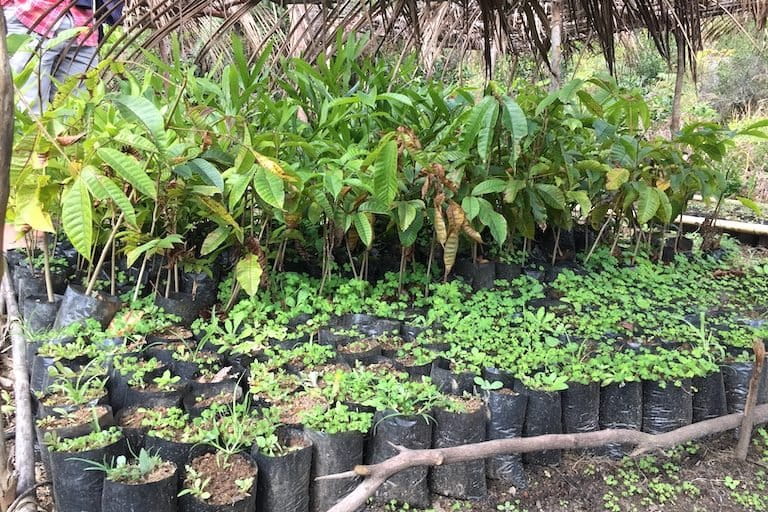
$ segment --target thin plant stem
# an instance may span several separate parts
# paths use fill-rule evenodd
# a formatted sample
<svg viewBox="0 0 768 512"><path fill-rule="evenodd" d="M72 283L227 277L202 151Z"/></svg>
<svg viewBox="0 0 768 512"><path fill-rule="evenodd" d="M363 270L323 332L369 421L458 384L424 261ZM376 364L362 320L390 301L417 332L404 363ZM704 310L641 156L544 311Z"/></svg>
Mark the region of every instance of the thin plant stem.
<svg viewBox="0 0 768 512"><path fill-rule="evenodd" d="M51 273L49 255L48 240L47 233L43 232L42 243L43 248L44 270L45 282L48 302L53 303L55 299L53 289Z"/></svg>
<svg viewBox="0 0 768 512"><path fill-rule="evenodd" d="M113 243L111 247L111 257L110 280L110 294L114 296L117 294L116 291L116 244Z"/></svg>
<svg viewBox="0 0 768 512"><path fill-rule="evenodd" d="M431 271L432 263L434 258L435 244L435 239L433 235L431 242L426 274L426 279L424 295L425 297L429 297L429 286L431 282Z"/></svg>
<svg viewBox="0 0 768 512"><path fill-rule="evenodd" d="M601 239L603 234L609 223L611 219L609 215L603 224L600 229L592 246L585 259L585 265L589 261Z"/></svg>
<svg viewBox="0 0 768 512"><path fill-rule="evenodd" d="M98 261L94 269L86 290L86 295L90 295L93 291L99 274L106 258L106 256L113 242L119 228L122 223L125 214L121 212L121 213L117 220L101 253Z"/></svg>

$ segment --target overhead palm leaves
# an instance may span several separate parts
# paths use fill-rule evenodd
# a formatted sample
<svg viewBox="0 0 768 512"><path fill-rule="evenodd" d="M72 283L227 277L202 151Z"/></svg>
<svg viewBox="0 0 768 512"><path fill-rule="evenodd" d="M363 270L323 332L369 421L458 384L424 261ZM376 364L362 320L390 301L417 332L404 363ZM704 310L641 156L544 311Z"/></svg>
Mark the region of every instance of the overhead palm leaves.
<svg viewBox="0 0 768 512"><path fill-rule="evenodd" d="M138 48L159 48L167 53L167 36L181 33L182 53L194 56L200 64L212 53L218 60L230 39L225 33L233 29L246 37L251 55L255 55L269 43L278 48L273 57L300 56L310 61L333 50L337 31L368 32L374 35L368 43L369 50L396 49L402 53L419 52L423 67L430 71L441 53L448 61L461 62L469 49L482 49L489 70L498 54L521 50L527 46L546 62L549 50L551 2L542 0L466 0L462 2L403 0L390 1L352 0L306 3L293 1L239 0L204 1L200 0L129 0L124 11L126 31L110 41L109 55L134 55ZM615 58L614 35L617 31L639 28L646 28L664 58L671 58L671 39L686 47L685 63L690 64L702 42L702 18L727 14L750 13L761 27L768 17L768 0L569 0L564 6L565 40L584 37L599 41L611 69Z"/></svg>

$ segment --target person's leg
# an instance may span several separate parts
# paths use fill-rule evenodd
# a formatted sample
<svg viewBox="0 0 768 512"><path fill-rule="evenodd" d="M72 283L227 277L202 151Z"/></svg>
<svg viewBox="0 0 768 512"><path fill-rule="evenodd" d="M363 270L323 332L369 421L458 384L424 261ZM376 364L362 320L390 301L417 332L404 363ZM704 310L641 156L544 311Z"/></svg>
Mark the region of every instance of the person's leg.
<svg viewBox="0 0 768 512"><path fill-rule="evenodd" d="M18 100L19 109L29 110L34 113L39 115L41 111L41 98L48 98L50 91L50 76L48 71L55 57L51 52L43 52L39 59L33 64L36 69L19 89L20 96ZM12 14L7 18L8 35L14 34L29 35L30 39L25 45L26 48L33 49L38 47L43 37L31 32ZM34 55L31 51L18 50L10 59L10 66L15 76L21 73L33 59Z"/></svg>
<svg viewBox="0 0 768 512"><path fill-rule="evenodd" d="M98 64L98 55L96 47L87 47L74 44L64 52L60 60L59 65L55 67L53 77L53 82L50 89L50 101L53 101L56 92L57 86L63 83L72 77L84 78L87 71ZM82 82L79 82L78 88L82 86Z"/></svg>

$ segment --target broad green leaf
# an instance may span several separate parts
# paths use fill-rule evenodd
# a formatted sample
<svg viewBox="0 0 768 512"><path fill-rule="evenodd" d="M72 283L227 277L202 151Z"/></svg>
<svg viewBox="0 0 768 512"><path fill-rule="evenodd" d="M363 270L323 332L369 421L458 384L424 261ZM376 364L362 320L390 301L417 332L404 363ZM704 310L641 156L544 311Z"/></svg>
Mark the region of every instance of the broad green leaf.
<svg viewBox="0 0 768 512"><path fill-rule="evenodd" d="M340 169L330 168L325 170L323 177L325 189L335 201L338 197L343 185L344 172Z"/></svg>
<svg viewBox="0 0 768 512"><path fill-rule="evenodd" d="M353 223L360 239L365 244L366 248L371 246L373 239L373 229L367 214L360 212L356 212L353 217Z"/></svg>
<svg viewBox="0 0 768 512"><path fill-rule="evenodd" d="M391 102L396 102L404 104L409 106L413 106L413 103L410 98L402 94L394 93L383 93L376 96L376 100L379 101L385 100Z"/></svg>
<svg viewBox="0 0 768 512"><path fill-rule="evenodd" d="M656 188L654 188L659 199L659 207L656 216L665 224L669 224L672 220L672 206L670 201L666 193Z"/></svg>
<svg viewBox="0 0 768 512"><path fill-rule="evenodd" d="M501 246L505 242L508 233L507 226L507 222L504 216L495 211L490 213L487 225L497 243Z"/></svg>
<svg viewBox="0 0 768 512"><path fill-rule="evenodd" d="M583 105L594 115L598 117L603 117L604 114L602 106L594 99L594 97L584 90L580 90L576 93L582 105Z"/></svg>
<svg viewBox="0 0 768 512"><path fill-rule="evenodd" d="M155 184L152 180L142 168L137 160L132 157L112 148L98 148L97 155L106 163L122 178L143 194L153 199L157 200L157 192Z"/></svg>
<svg viewBox="0 0 768 512"><path fill-rule="evenodd" d="M398 234L401 245L405 247L410 247L415 243L417 239L424 222L424 215L419 211L407 229L398 231Z"/></svg>
<svg viewBox="0 0 768 512"><path fill-rule="evenodd" d="M588 215L592 207L591 201L587 192L583 190L576 191L569 191L565 194L569 200L574 201L579 205L581 211L581 215L584 216Z"/></svg>
<svg viewBox="0 0 768 512"><path fill-rule="evenodd" d="M640 224L645 224L655 216L660 206L660 200L656 188L645 186L639 191L639 195L637 207L637 219Z"/></svg>
<svg viewBox="0 0 768 512"><path fill-rule="evenodd" d="M535 116L540 117L547 108L554 103L559 100L559 91L555 90L547 95L537 106L535 110Z"/></svg>
<svg viewBox="0 0 768 512"><path fill-rule="evenodd" d="M258 256L254 254L249 254L245 256L236 264L235 273L236 278L242 289L251 297L256 294L260 285L263 272Z"/></svg>
<svg viewBox="0 0 768 512"><path fill-rule="evenodd" d="M111 199L124 215L126 221L129 225L137 227L137 219L134 207L126 195L112 180L105 176L99 175L97 169L92 166L85 166L81 172L81 177L85 182L91 194L97 199L102 201Z"/></svg>
<svg viewBox="0 0 768 512"><path fill-rule="evenodd" d="M406 231L410 226L413 222L416 216L417 212L416 208L408 202L403 201L398 204L398 216L400 231Z"/></svg>
<svg viewBox="0 0 768 512"><path fill-rule="evenodd" d="M480 206L479 201L474 197L470 196L466 196L462 201L461 206L465 213L466 217L468 221L472 221L479 214Z"/></svg>
<svg viewBox="0 0 768 512"><path fill-rule="evenodd" d="M486 161L488 156L493 139L495 124L498 117L499 110L499 106L494 97L490 96L486 96L477 104L471 110L465 124L465 130L462 136L462 147L463 151L468 152L477 140L477 149L481 160Z"/></svg>
<svg viewBox="0 0 768 512"><path fill-rule="evenodd" d="M475 186L472 191L472 196L478 196L490 193L497 193L501 192L505 190L507 186L507 182L503 180L497 178L493 178L484 181Z"/></svg>
<svg viewBox="0 0 768 512"><path fill-rule="evenodd" d="M394 200L398 191L398 154L397 143L393 140L389 140L380 149L378 157L374 164L373 175L374 194L377 200L388 207Z"/></svg>
<svg viewBox="0 0 768 512"><path fill-rule="evenodd" d="M559 210L565 210L565 197L563 191L558 186L551 184L536 184L535 186L538 191L541 198L549 207Z"/></svg>
<svg viewBox="0 0 768 512"><path fill-rule="evenodd" d="M76 178L62 196L62 222L65 233L75 249L85 258L90 261L93 241L93 209L91 199L85 182L81 178Z"/></svg>
<svg viewBox="0 0 768 512"><path fill-rule="evenodd" d="M629 170L622 168L614 168L609 170L606 174L606 190L618 190L622 185L628 181L630 175Z"/></svg>
<svg viewBox="0 0 768 512"><path fill-rule="evenodd" d="M511 132L513 140L519 143L519 141L528 135L528 126L526 116L520 107L513 99L508 96L502 97L503 106L502 121L506 129Z"/></svg>
<svg viewBox="0 0 768 512"><path fill-rule="evenodd" d="M214 186L219 189L219 191L223 193L224 189L224 182L221 174L218 169L209 162L201 158L196 158L186 163L192 170L195 173L201 177L206 184Z"/></svg>
<svg viewBox="0 0 768 512"><path fill-rule="evenodd" d="M150 152L155 151L155 145L148 139L140 135L134 133L127 129L123 129L114 136L113 140L123 145L129 146L143 151Z"/></svg>
<svg viewBox="0 0 768 512"><path fill-rule="evenodd" d="M224 226L219 226L208 234L204 240L201 247L201 255L204 256L213 252L227 239L231 232L231 228Z"/></svg>
<svg viewBox="0 0 768 512"><path fill-rule="evenodd" d="M256 172L253 179L254 187L260 198L269 205L277 209L283 210L285 196L284 183L281 177L275 174L271 171L261 167Z"/></svg>
<svg viewBox="0 0 768 512"><path fill-rule="evenodd" d="M504 191L504 201L507 203L513 203L521 190L525 189L526 185L525 181L517 179L511 179L507 184Z"/></svg>
<svg viewBox="0 0 768 512"><path fill-rule="evenodd" d="M581 88L584 83L584 81L580 79L574 79L563 86L559 89L558 93L558 97L562 103L568 103L572 100L575 95L577 90Z"/></svg>
<svg viewBox="0 0 768 512"><path fill-rule="evenodd" d="M150 137L160 152L165 152L168 143L165 131L165 123L162 115L159 109L149 100L141 96L120 95L114 98L114 102L124 117L145 127Z"/></svg>
<svg viewBox="0 0 768 512"><path fill-rule="evenodd" d="M200 196L198 199L208 210L216 216L215 220L226 223L233 228L236 236L241 243L243 239L243 232L241 227L224 206L224 205L212 198L203 196Z"/></svg>
<svg viewBox="0 0 768 512"><path fill-rule="evenodd" d="M152 240L138 247L133 249L126 254L128 265L131 266L142 254L147 253L151 255L157 254L167 250L173 249L175 244L183 244L183 237L178 234L170 234L165 237Z"/></svg>

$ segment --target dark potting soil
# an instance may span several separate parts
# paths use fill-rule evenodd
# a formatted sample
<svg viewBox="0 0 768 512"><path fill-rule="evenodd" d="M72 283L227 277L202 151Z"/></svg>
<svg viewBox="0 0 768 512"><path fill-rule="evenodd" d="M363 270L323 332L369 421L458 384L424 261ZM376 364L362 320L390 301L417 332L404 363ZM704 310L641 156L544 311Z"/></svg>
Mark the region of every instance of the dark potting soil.
<svg viewBox="0 0 768 512"><path fill-rule="evenodd" d="M345 345L340 345L337 349L339 353L348 354L354 354L363 353L374 349L380 346L377 340L372 338L363 339L351 342Z"/></svg>
<svg viewBox="0 0 768 512"><path fill-rule="evenodd" d="M303 412L311 409L318 405L327 405L327 400L321 396L313 394L300 394L292 396L285 402L279 404L280 416L279 421L286 425L296 425L300 424L300 419Z"/></svg>
<svg viewBox="0 0 768 512"><path fill-rule="evenodd" d="M235 482L249 478L257 478L257 469L250 463L248 459L238 454L233 455L228 458L226 468L221 467L217 461L217 456L213 452L198 457L192 460L190 466L204 480L210 478L206 489L212 496L205 502L212 505L225 505L234 503L244 499L249 495L240 490ZM188 480L185 483L185 487L189 487L194 483Z"/></svg>
<svg viewBox="0 0 768 512"><path fill-rule="evenodd" d="M48 416L38 421L37 426L44 430L49 430L72 427L86 424L92 421L94 416L100 417L108 411L107 407L103 406L97 406L95 407L88 407L80 408L70 412L66 415L60 416Z"/></svg>
<svg viewBox="0 0 768 512"><path fill-rule="evenodd" d="M58 392L56 393L49 394L42 398L40 402L45 407L52 409L69 406L71 402L68 396L62 392ZM89 403L100 400L106 396L103 390L92 390L94 391L87 396L87 403Z"/></svg>
<svg viewBox="0 0 768 512"><path fill-rule="evenodd" d="M391 374L395 372L399 371L393 362L388 360L382 360L366 366L366 369L372 372L380 375L384 375Z"/></svg>
<svg viewBox="0 0 768 512"><path fill-rule="evenodd" d="M124 413L119 414L118 419L118 423L120 427L131 428L141 428L143 420L148 416L147 411L150 409L139 408L133 408ZM151 410L163 413L168 409L164 407L156 407L151 409Z"/></svg>
<svg viewBox="0 0 768 512"><path fill-rule="evenodd" d="M397 350L401 348L405 342L401 337L382 336L378 338L378 342L383 350L388 350L393 351Z"/></svg>

